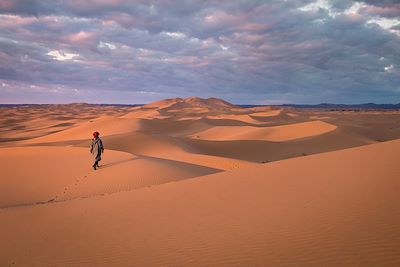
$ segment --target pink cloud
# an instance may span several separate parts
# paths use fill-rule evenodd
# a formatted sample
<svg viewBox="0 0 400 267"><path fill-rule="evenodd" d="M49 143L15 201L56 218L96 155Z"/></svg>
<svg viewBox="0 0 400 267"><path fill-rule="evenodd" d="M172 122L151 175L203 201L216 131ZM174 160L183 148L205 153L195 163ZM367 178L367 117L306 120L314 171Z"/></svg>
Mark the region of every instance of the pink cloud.
<svg viewBox="0 0 400 267"><path fill-rule="evenodd" d="M272 26L272 25L267 24L263 23L248 23L244 24L237 28L243 31L250 32L259 32L267 30L273 27Z"/></svg>
<svg viewBox="0 0 400 267"><path fill-rule="evenodd" d="M135 26L136 25L140 25L144 23L138 18L136 18L128 14L124 13L120 13L118 14L108 16L104 19L103 24L108 25L112 25L114 22L125 28L131 28Z"/></svg>
<svg viewBox="0 0 400 267"><path fill-rule="evenodd" d="M400 16L400 4L391 4L393 5L382 6L378 6L366 5L365 7L361 8L360 13L362 13L375 16L388 17L396 17Z"/></svg>
<svg viewBox="0 0 400 267"><path fill-rule="evenodd" d="M88 0L84 1L78 0L70 0L67 5L75 9L83 8L84 9L90 9L94 7L117 7L121 5L121 4L125 2L125 0Z"/></svg>
<svg viewBox="0 0 400 267"><path fill-rule="evenodd" d="M266 38L266 36L261 34L257 34L239 33L235 33L233 34L234 42L237 43L248 44L253 46L257 46L265 42Z"/></svg>
<svg viewBox="0 0 400 267"><path fill-rule="evenodd" d="M231 26L239 24L243 19L243 17L242 16L234 15L227 13L223 11L216 11L204 17L204 21L209 25L211 26L218 27Z"/></svg>
<svg viewBox="0 0 400 267"><path fill-rule="evenodd" d="M68 35L64 38L66 42L67 42L73 45L76 44L79 46L92 46L97 44L97 36L93 33L84 31L80 31L80 32Z"/></svg>
<svg viewBox="0 0 400 267"><path fill-rule="evenodd" d="M18 26L22 26L31 24L37 21L37 18L33 17L23 17L15 15L4 15L0 16L0 21L1 27L6 28L14 28Z"/></svg>

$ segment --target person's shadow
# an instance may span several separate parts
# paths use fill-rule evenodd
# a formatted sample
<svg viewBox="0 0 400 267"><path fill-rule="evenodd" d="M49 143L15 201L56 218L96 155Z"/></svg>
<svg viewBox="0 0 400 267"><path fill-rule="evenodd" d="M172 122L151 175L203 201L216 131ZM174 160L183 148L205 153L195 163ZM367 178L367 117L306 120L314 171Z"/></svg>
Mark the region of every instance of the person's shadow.
<svg viewBox="0 0 400 267"><path fill-rule="evenodd" d="M138 158L140 157L133 157L135 158L131 158L119 161L107 163L105 164L99 164L100 169L106 168L121 164L131 161L140 159Z"/></svg>

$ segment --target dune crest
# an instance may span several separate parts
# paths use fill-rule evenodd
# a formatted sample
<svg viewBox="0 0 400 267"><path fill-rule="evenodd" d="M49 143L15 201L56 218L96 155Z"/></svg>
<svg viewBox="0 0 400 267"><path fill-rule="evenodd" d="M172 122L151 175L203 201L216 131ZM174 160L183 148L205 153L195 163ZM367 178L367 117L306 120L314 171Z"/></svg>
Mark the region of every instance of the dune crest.
<svg viewBox="0 0 400 267"><path fill-rule="evenodd" d="M286 125L267 127L243 126L217 126L191 135L192 138L217 141L244 140L261 140L279 142L288 141L308 137L319 135L333 131L337 128L335 125L320 121L312 121Z"/></svg>
<svg viewBox="0 0 400 267"><path fill-rule="evenodd" d="M100 117L100 118L86 122L80 124L71 128L52 134L28 140L24 142L28 144L39 143L56 142L76 140L82 140L91 138L91 134L95 131L100 131L102 137L112 135L125 133L134 131L140 129L140 119L127 118L105 117Z"/></svg>
<svg viewBox="0 0 400 267"><path fill-rule="evenodd" d="M47 201L58 201L101 194L109 194L115 192L170 182L218 172L219 170L196 165L151 158L135 156L129 153L107 149L100 164L100 168L96 171L92 170L92 158L88 148L36 146L38 147L28 147L6 148L0 149L0 160L2 164L2 174L0 192L0 208L5 207L23 205L31 205L39 202L43 203Z"/></svg>
<svg viewBox="0 0 400 267"><path fill-rule="evenodd" d="M187 98L177 98L167 99L150 103L134 109L129 113L123 116L125 118L145 118L149 119L154 118L174 118L178 120L185 119L191 116L195 118L203 117L210 114L219 113L228 113L235 109L238 112L244 112L243 108L234 105L221 99L213 98L207 98L207 99L196 97L191 97Z"/></svg>
<svg viewBox="0 0 400 267"><path fill-rule="evenodd" d="M212 116L212 115L206 117L207 119L214 120L226 120L237 121L242 122L248 124L263 124L266 122L263 122L253 119L250 115L246 114L223 114L221 115L216 115Z"/></svg>
<svg viewBox="0 0 400 267"><path fill-rule="evenodd" d="M268 111L257 112L250 114L250 116L257 117L267 117L276 116L280 114L282 110L272 110Z"/></svg>

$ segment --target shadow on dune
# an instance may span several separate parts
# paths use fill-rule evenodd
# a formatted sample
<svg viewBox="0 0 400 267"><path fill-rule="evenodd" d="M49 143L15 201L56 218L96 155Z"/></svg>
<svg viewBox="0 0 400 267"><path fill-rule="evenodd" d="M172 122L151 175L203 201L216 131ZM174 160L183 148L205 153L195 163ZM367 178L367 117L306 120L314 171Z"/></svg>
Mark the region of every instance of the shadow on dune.
<svg viewBox="0 0 400 267"><path fill-rule="evenodd" d="M101 169L102 169L110 167L121 164L132 161L139 159L138 157L134 157L134 158L127 159L119 161L103 164L101 164L101 161L99 166L100 168Z"/></svg>

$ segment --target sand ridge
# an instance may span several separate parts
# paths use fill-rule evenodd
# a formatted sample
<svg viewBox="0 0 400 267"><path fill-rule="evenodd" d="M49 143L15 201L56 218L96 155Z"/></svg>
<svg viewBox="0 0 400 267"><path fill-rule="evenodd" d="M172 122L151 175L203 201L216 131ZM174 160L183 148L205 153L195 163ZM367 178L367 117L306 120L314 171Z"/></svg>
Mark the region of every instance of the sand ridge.
<svg viewBox="0 0 400 267"><path fill-rule="evenodd" d="M234 121L243 122L247 124L265 124L265 123L258 120L252 118L250 115L246 114L226 114L222 115L217 115L211 116L213 115L207 116L206 115L206 119L213 120L230 120Z"/></svg>
<svg viewBox="0 0 400 267"><path fill-rule="evenodd" d="M278 142L288 141L308 137L319 135L335 130L337 126L320 121L310 121L306 122L279 126L265 127L243 126L218 126L193 134L191 138L196 138L204 140L226 141L233 140L262 140Z"/></svg>
<svg viewBox="0 0 400 267"><path fill-rule="evenodd" d="M110 117L100 117L100 118L86 122L81 123L78 125L60 132L55 133L25 141L27 144L38 143L54 142L74 140L81 140L88 139L89 134L102 128L102 136L117 134L134 131L140 129L140 119L130 119Z"/></svg>
<svg viewBox="0 0 400 267"><path fill-rule="evenodd" d="M113 106L104 106L76 103L77 104L55 105L25 105L7 108L0 108L0 142L21 140L44 136L57 132L65 130L85 122L106 116L121 116L129 111L129 107Z"/></svg>
<svg viewBox="0 0 400 267"><path fill-rule="evenodd" d="M74 147L62 147L36 146L30 147L0 148L0 160L3 166L2 170L3 174L0 180L1 185L0 192L0 208L50 202L102 194L154 185L219 172L219 170L191 164L145 157L135 156L129 153L106 149L104 159L100 163L100 169L94 172L91 167L92 159L89 149Z"/></svg>
<svg viewBox="0 0 400 267"><path fill-rule="evenodd" d="M271 111L258 112L250 114L250 116L257 117L268 117L275 116L279 115L282 111L283 110L269 110Z"/></svg>

